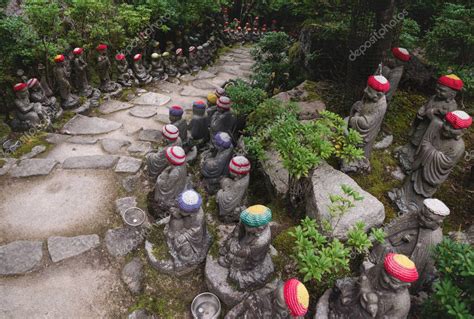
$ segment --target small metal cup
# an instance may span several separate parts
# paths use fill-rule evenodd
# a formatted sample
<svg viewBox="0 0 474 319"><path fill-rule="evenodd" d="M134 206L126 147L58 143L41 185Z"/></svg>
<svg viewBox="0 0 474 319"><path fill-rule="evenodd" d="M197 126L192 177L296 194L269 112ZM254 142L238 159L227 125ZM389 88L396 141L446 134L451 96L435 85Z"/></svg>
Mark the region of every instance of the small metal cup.
<svg viewBox="0 0 474 319"><path fill-rule="evenodd" d="M191 305L191 312L194 319L215 319L219 318L221 311L221 304L217 296L209 292L205 292L200 294L195 297Z"/></svg>

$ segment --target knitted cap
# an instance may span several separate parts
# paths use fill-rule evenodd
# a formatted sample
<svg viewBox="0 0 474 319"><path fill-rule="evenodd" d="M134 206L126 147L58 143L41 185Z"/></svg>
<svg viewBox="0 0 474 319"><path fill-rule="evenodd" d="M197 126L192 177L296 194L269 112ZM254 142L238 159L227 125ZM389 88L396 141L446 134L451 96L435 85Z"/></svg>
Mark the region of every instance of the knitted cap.
<svg viewBox="0 0 474 319"><path fill-rule="evenodd" d="M249 173L250 171L251 165L249 161L246 157L242 156L237 156L233 158L232 159L229 164L229 170L234 173L240 175L244 175Z"/></svg>
<svg viewBox="0 0 474 319"><path fill-rule="evenodd" d="M452 112L448 112L445 117L446 121L455 129L463 129L468 128L471 126L472 122L472 118L465 112L460 110L457 110Z"/></svg>
<svg viewBox="0 0 474 319"><path fill-rule="evenodd" d="M152 59L156 59L160 57L161 55L157 53L152 53L151 57Z"/></svg>
<svg viewBox="0 0 474 319"><path fill-rule="evenodd" d="M184 151L181 147L177 146L173 146L167 148L165 153L166 157L170 163L176 166L178 166L183 165L186 161L186 156Z"/></svg>
<svg viewBox="0 0 474 319"><path fill-rule="evenodd" d="M178 200L177 198L179 208L184 211L189 213L196 212L199 210L202 204L202 199L199 193L198 193L194 190L187 190L178 195Z"/></svg>
<svg viewBox="0 0 474 319"><path fill-rule="evenodd" d="M405 62L409 61L411 57L408 50L407 49L398 47L399 48L392 48L392 54L398 59Z"/></svg>
<svg viewBox="0 0 474 319"><path fill-rule="evenodd" d="M176 55L179 55L183 53L183 49L182 48L178 48L176 51Z"/></svg>
<svg viewBox="0 0 474 319"><path fill-rule="evenodd" d="M389 91L390 87L390 83L388 81L384 76L380 75L377 75L373 76L369 76L368 80L367 85L376 91L385 93Z"/></svg>
<svg viewBox="0 0 474 319"><path fill-rule="evenodd" d="M78 48L80 47L76 48L73 50L73 54L78 55L82 54L84 50L83 48Z"/></svg>
<svg viewBox="0 0 474 319"><path fill-rule="evenodd" d="M224 88L220 87L215 90L215 95L218 97L225 96L226 92Z"/></svg>
<svg viewBox="0 0 474 319"><path fill-rule="evenodd" d="M163 126L162 131L163 136L169 140L171 141L175 141L179 136L179 130L176 126L171 124L166 124L168 125Z"/></svg>
<svg viewBox="0 0 474 319"><path fill-rule="evenodd" d="M181 106L177 105L173 105L175 106L171 106L171 108L169 110L169 115L175 116L179 116L183 115L184 111L184 110Z"/></svg>
<svg viewBox="0 0 474 319"><path fill-rule="evenodd" d="M222 109L229 110L231 106L231 100L227 97L225 96L221 96L218 100L217 102L217 106Z"/></svg>
<svg viewBox="0 0 474 319"><path fill-rule="evenodd" d="M54 62L59 63L59 62L63 62L65 59L64 55L60 54L58 56L57 54L54 58Z"/></svg>
<svg viewBox="0 0 474 319"><path fill-rule="evenodd" d="M439 78L438 81L439 84L452 88L454 90L458 91L462 90L463 86L463 81L457 76L453 74L448 74L450 75L444 75Z"/></svg>
<svg viewBox="0 0 474 319"><path fill-rule="evenodd" d="M205 109L206 107L206 103L204 101L201 100L193 102L193 107L199 109Z"/></svg>
<svg viewBox="0 0 474 319"><path fill-rule="evenodd" d="M165 57L165 58L170 56L170 53L169 52L165 52L161 55L164 57Z"/></svg>
<svg viewBox="0 0 474 319"><path fill-rule="evenodd" d="M285 282L284 287L284 298L292 316L296 317L299 316L303 316L307 313L309 302L309 294L305 286L298 280L293 278Z"/></svg>
<svg viewBox="0 0 474 319"><path fill-rule="evenodd" d="M214 139L215 144L224 148L224 149L228 149L232 144L232 140L229 134L225 132L219 132L215 134Z"/></svg>
<svg viewBox="0 0 474 319"><path fill-rule="evenodd" d="M438 199L432 198L428 198L423 201L424 206L432 213L433 213L440 216L447 216L450 214L450 210L443 202Z"/></svg>
<svg viewBox="0 0 474 319"><path fill-rule="evenodd" d="M207 95L207 99L208 101L211 105L215 105L217 101L218 96L217 98L216 94L212 93L210 93Z"/></svg>
<svg viewBox="0 0 474 319"><path fill-rule="evenodd" d="M395 278L399 279L403 282L409 283L413 282L417 280L419 276L415 265L413 261L406 256L401 254L389 253L385 258L384 263L384 267L387 273Z"/></svg>
<svg viewBox="0 0 474 319"><path fill-rule="evenodd" d="M189 49L189 52L193 52L196 51L196 47L195 46L191 46Z"/></svg>
<svg viewBox="0 0 474 319"><path fill-rule="evenodd" d="M141 60L142 56L142 54L136 54L137 55L134 55L133 59L135 60L133 61L137 61Z"/></svg>
<svg viewBox="0 0 474 319"><path fill-rule="evenodd" d="M202 46L198 46L197 49L198 50L203 50L203 47Z"/></svg>
<svg viewBox="0 0 474 319"><path fill-rule="evenodd" d="M17 92L25 90L28 86L27 83L17 83L19 84L15 84L13 87L14 92Z"/></svg>
<svg viewBox="0 0 474 319"><path fill-rule="evenodd" d="M255 205L248 208L241 212L240 216L240 220L246 225L250 227L258 227L267 225L271 221L272 217L272 212L268 207L261 205Z"/></svg>
<svg viewBox="0 0 474 319"><path fill-rule="evenodd" d="M96 50L100 52L103 51L107 50L108 46L104 44L99 44L96 48Z"/></svg>
<svg viewBox="0 0 474 319"><path fill-rule="evenodd" d="M123 54L117 54L115 57L116 60L119 61L123 60L125 59L125 55Z"/></svg>
<svg viewBox="0 0 474 319"><path fill-rule="evenodd" d="M28 80L27 83L28 88L32 88L33 87L39 83L38 79L34 78L32 78Z"/></svg>

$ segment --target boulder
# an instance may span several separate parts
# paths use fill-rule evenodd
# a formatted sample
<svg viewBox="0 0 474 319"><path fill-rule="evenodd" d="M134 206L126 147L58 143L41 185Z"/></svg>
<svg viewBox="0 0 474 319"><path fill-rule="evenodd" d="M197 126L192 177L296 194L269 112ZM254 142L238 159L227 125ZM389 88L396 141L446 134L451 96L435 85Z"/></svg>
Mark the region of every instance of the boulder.
<svg viewBox="0 0 474 319"><path fill-rule="evenodd" d="M144 266L140 258L136 257L126 264L122 271L121 276L122 280L125 282L129 289L133 294L139 294L143 289L144 270L143 269Z"/></svg>
<svg viewBox="0 0 474 319"><path fill-rule="evenodd" d="M110 229L106 232L105 239L106 246L109 253L110 254L115 257L124 256L137 248L144 240L144 231L142 228L126 227L122 227L124 228Z"/></svg>
<svg viewBox="0 0 474 319"><path fill-rule="evenodd" d="M343 240L347 238L347 231L351 229L357 222L364 222L366 230L381 225L385 218L385 212L383 204L371 194L365 191L349 176L335 169L323 161L309 176L310 183L305 195L306 201L306 215L319 221L329 220L333 228L332 234L327 234ZM331 220L331 216L328 207L331 203L330 199L330 195L340 195L343 193L341 189L341 185L347 185L360 194L364 199L361 201L354 201L355 207L352 208L339 219L335 218Z"/></svg>
<svg viewBox="0 0 474 319"><path fill-rule="evenodd" d="M265 152L266 160L261 162L262 168L269 185L277 196L285 197L288 192L289 176L287 169L283 167L283 161L277 151L273 150Z"/></svg>

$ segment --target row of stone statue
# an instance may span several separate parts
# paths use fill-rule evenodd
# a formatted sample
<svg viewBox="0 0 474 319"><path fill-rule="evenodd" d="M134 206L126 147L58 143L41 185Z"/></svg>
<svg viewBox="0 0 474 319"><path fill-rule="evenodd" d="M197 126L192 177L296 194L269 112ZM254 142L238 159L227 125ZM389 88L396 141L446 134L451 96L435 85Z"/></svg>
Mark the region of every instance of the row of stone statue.
<svg viewBox="0 0 474 319"><path fill-rule="evenodd" d="M464 153L465 147L462 137L472 123L472 118L465 112L459 109L455 98L457 93L463 89L463 81L455 75L451 74L439 77L436 89L436 94L431 97L426 104L420 107L414 120L409 135L409 143L397 151L396 155L399 159L402 167L408 175L402 188L394 190L389 193L390 198L394 201L402 213L420 210L424 199L432 197L451 172ZM352 106L350 115L348 119L349 127L359 132L363 139L364 159L349 163L343 163L341 169L346 172L364 171L370 171L370 157L374 143L381 128L388 105L396 91L403 72L404 66L410 59L410 53L405 48L394 48L392 52L395 59L393 68L383 67L380 74L369 77L363 99Z"/></svg>

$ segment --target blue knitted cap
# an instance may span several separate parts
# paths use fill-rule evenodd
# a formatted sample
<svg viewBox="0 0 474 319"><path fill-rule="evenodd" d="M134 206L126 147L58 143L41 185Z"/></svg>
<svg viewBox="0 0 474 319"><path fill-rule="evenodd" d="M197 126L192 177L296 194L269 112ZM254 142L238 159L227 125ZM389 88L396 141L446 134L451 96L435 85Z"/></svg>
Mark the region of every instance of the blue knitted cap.
<svg viewBox="0 0 474 319"><path fill-rule="evenodd" d="M232 140L229 134L225 132L219 132L215 134L214 138L215 144L222 147L226 149L230 147L232 144Z"/></svg>
<svg viewBox="0 0 474 319"><path fill-rule="evenodd" d="M189 213L196 212L199 210L202 204L202 199L199 193L191 189L192 190L187 190L183 192L179 195L177 200L179 208L184 211Z"/></svg>

